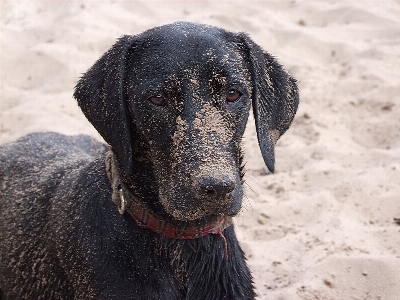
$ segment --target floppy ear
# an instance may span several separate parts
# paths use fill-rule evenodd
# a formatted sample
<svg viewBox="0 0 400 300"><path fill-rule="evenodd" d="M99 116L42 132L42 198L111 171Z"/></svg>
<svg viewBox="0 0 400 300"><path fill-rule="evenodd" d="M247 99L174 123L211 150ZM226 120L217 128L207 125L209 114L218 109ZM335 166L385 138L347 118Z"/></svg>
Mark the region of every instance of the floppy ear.
<svg viewBox="0 0 400 300"><path fill-rule="evenodd" d="M86 117L105 140L111 147L116 156L118 161L128 177L132 174L132 145L131 122L127 107L126 107L123 84L124 85L125 64L129 50L133 43L133 37L129 36L123 36L86 72L78 82L75 88L74 96Z"/></svg>
<svg viewBox="0 0 400 300"><path fill-rule="evenodd" d="M299 100L298 90L296 82L271 55L265 52L257 45L245 34L240 34L248 49L248 56L250 61L252 74L253 88L252 103L256 126L258 141L264 161L270 171L274 172L275 159L274 152L274 146L279 138L289 127L295 115L298 106Z"/></svg>

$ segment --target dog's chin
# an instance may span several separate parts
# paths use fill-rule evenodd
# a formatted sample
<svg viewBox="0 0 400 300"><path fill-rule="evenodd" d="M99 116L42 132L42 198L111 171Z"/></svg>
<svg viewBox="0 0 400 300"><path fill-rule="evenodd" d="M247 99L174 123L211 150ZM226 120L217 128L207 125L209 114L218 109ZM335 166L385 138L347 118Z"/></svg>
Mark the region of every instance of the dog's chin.
<svg viewBox="0 0 400 300"><path fill-rule="evenodd" d="M172 201L168 198L164 199L160 198L162 204L165 210L174 220L179 221L183 221L187 222L192 221L209 220L223 216L234 216L238 214L241 208L241 197L236 198L235 196L226 203L222 205L211 205L206 201L201 201L198 199L194 199L190 201ZM185 204L185 202L198 203L198 205L194 206Z"/></svg>
<svg viewBox="0 0 400 300"><path fill-rule="evenodd" d="M171 215L174 220L179 221L186 221L184 222L195 221L205 219L213 216L215 213L206 210L201 208L191 209L185 209L174 207L168 206L164 206L165 209L167 213Z"/></svg>

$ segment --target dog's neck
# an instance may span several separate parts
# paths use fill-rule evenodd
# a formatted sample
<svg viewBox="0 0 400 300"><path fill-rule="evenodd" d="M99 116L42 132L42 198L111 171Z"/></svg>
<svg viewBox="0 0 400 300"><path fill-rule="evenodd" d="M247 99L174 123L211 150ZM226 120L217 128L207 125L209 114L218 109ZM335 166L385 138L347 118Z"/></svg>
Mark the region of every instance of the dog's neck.
<svg viewBox="0 0 400 300"><path fill-rule="evenodd" d="M112 151L110 151L106 157L106 171L113 190L112 197L113 202L117 205L119 213L122 215L126 212L135 220L138 226L149 229L166 237L174 239L196 239L211 234L220 235L226 243L223 231L227 228L232 225L232 217L228 216L221 216L213 218L213 220L208 222L199 222L195 225L182 221L172 222L162 219L155 214L135 197L128 186L120 179L117 162Z"/></svg>

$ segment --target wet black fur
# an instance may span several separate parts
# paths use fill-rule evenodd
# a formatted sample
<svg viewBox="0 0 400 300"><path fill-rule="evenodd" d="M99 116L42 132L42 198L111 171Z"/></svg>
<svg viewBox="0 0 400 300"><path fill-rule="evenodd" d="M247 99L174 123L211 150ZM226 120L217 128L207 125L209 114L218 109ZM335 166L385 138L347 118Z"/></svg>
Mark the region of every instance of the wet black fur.
<svg viewBox="0 0 400 300"><path fill-rule="evenodd" d="M121 216L111 198L113 191L106 173L104 158L110 148L86 136L69 137L54 133L31 134L13 143L0 147L0 299L254 299L255 295L249 270L232 226L223 231L228 245L228 258L225 253L225 244L220 236L211 234L195 240L173 240L141 227L126 213ZM123 36L84 76L77 85L75 96L88 119L102 135L116 155L120 167L120 176L131 187L131 192L155 213L172 222L183 222L175 220L159 201L157 191L162 184L158 173L169 168L168 162L159 162L159 168L155 162L154 153L169 155L167 146L175 129L168 120L162 119L166 109L147 106L141 110L136 106L136 97L146 99L156 90L137 95L136 87L141 84L133 71L142 68L151 73L151 68L168 69L168 66L158 65L153 59L146 61L146 49L154 49L161 57L170 55L165 38L179 43L182 32L190 33L194 48L187 48L188 58L197 47L209 42L212 47L219 43L224 53L238 54L243 65L243 77L240 77L239 65L234 66L238 70L226 74L239 74L239 76L245 83L235 83L237 89L242 89L244 95L233 105L225 108L218 101L213 105L225 114L229 110L225 119L233 122L233 141L214 150L233 158L238 190L243 174L240 142L251 101L253 106L259 142L265 162L271 170L274 168L274 143L288 128L298 106L297 88L294 80L284 71L280 65L244 34L234 34L218 28L187 23L177 23L154 29L137 36ZM237 192L227 204L211 208L200 220L188 220L184 222L202 222L222 213L235 215L240 208L242 193ZM199 107L185 108L184 103L193 103L185 88L191 84L175 87L174 94L168 95L175 101L173 113L187 115L190 120L191 111L199 111ZM153 113L164 126L161 136L167 137L154 147L151 139L156 133L145 134L144 125L137 120L150 120L153 116L140 116ZM186 160L197 167L196 150L204 146L194 141ZM153 77L164 76L164 71L154 70ZM229 81L218 92L230 88ZM200 91L203 100L209 93ZM138 105L148 105L147 102L137 102Z"/></svg>

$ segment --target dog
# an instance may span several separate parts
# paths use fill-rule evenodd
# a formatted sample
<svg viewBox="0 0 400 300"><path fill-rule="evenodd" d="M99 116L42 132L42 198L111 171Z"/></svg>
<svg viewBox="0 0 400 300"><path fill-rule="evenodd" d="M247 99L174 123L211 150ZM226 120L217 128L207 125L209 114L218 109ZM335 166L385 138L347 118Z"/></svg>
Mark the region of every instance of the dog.
<svg viewBox="0 0 400 300"><path fill-rule="evenodd" d="M108 144L103 144L87 136L66 136L55 133L34 133L0 148L0 279L1 299L247 299L255 299L252 277L237 239L232 219L240 211L243 195L243 160L241 141L252 105L260 148L265 163L270 171L274 171L274 146L278 139L289 127L296 112L299 100L296 82L271 55L265 52L244 33L233 33L217 27L184 22L179 22L147 30L139 35L121 37L82 77L76 85L74 96L85 115Z"/></svg>

